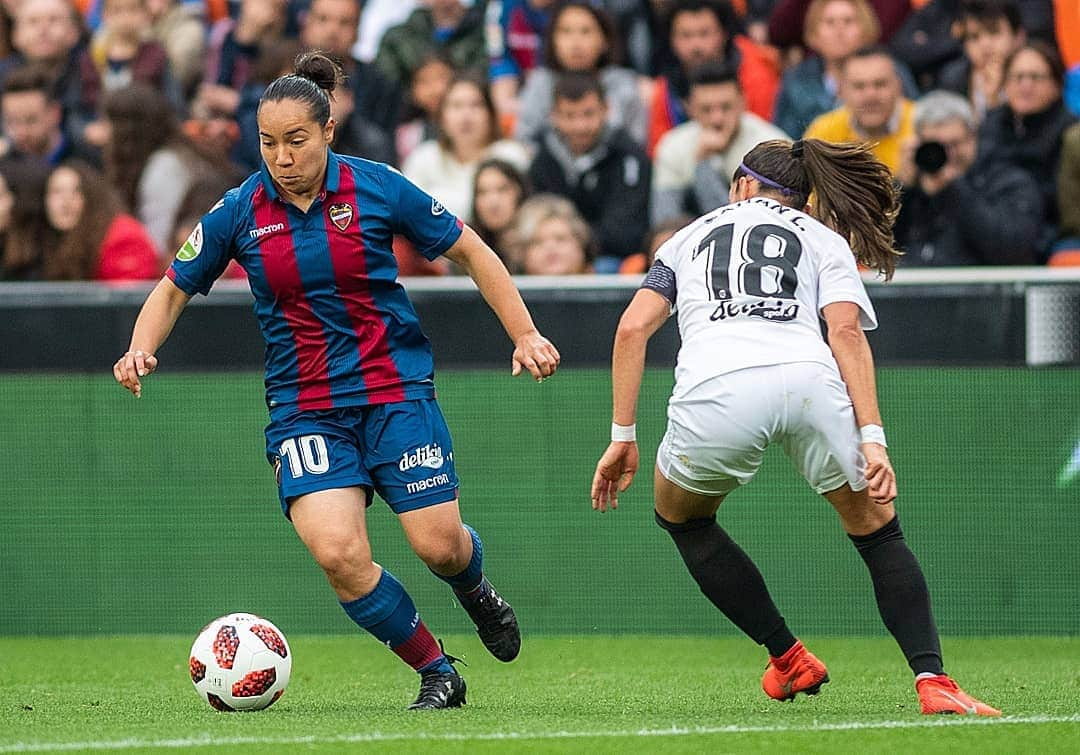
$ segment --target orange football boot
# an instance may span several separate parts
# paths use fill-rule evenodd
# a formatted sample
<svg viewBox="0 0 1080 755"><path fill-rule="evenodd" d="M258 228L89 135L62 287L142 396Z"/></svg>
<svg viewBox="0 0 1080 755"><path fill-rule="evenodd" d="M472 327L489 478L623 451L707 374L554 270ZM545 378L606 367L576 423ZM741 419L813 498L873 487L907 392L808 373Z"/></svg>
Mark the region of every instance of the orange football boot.
<svg viewBox="0 0 1080 755"><path fill-rule="evenodd" d="M972 697L965 692L946 674L922 678L916 681L916 688L923 714L960 714L997 717L1003 715L1000 711Z"/></svg>
<svg viewBox="0 0 1080 755"><path fill-rule="evenodd" d="M770 656L770 661L762 679L762 688L769 697L778 700L791 700L800 692L810 695L817 694L823 684L829 681L827 669L819 660L804 647L800 640L780 658Z"/></svg>

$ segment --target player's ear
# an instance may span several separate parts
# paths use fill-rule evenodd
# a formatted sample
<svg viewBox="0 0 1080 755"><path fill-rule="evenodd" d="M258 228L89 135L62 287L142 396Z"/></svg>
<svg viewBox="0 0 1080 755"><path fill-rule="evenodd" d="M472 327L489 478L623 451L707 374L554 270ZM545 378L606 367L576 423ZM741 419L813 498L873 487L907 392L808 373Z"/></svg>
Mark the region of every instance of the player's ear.
<svg viewBox="0 0 1080 755"><path fill-rule="evenodd" d="M335 120L331 116L327 121L326 125L323 127L324 131L324 137L327 144L332 144L334 139L336 124Z"/></svg>

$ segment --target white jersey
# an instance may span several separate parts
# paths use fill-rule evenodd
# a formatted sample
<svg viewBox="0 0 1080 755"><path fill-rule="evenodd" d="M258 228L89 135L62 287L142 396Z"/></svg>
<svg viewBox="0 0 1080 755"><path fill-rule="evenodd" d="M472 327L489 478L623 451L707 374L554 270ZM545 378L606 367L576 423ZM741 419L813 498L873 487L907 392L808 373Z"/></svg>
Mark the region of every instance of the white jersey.
<svg viewBox="0 0 1080 755"><path fill-rule="evenodd" d="M763 197L756 197L709 212L679 232L657 250L656 261L672 271L681 344L676 369L675 398L716 375L751 367L798 362L816 362L836 366L835 360L822 335L820 311L833 302L854 302L860 309L860 323L865 331L877 327L876 316L861 280L851 248L842 237L809 215Z"/></svg>

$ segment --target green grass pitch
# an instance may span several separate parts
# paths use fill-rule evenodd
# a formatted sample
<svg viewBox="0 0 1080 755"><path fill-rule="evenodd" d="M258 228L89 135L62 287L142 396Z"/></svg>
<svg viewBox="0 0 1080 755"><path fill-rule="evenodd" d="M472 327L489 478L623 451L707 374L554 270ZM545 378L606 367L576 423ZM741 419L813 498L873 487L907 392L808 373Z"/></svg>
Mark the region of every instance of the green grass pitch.
<svg viewBox="0 0 1080 755"><path fill-rule="evenodd" d="M197 697L187 677L187 654L192 638L177 636L131 636L92 638L0 638L0 753L53 751L330 752L359 749L381 752L761 752L1080 752L1080 638L1055 637L952 639L945 642L947 668L969 692L1004 710L1006 719L920 716L910 674L890 639L810 638L806 642L828 665L832 679L819 696L782 704L767 699L758 686L766 657L750 641L734 637L596 636L526 637L521 658L506 666L489 657L474 636L446 637L448 651L465 657L469 704L461 710L417 713L403 710L417 690L415 675L385 649L359 632L356 636L291 636L295 664L289 689L277 704L262 713L218 714Z"/></svg>

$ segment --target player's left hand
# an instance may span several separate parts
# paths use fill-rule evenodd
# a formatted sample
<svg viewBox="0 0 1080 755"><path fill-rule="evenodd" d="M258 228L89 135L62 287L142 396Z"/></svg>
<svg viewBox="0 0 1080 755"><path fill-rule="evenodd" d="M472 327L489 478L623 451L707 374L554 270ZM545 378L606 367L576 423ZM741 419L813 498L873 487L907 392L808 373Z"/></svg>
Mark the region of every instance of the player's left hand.
<svg viewBox="0 0 1080 755"><path fill-rule="evenodd" d="M592 508L603 513L609 508L615 509L618 505L617 495L629 487L639 466L639 452L636 442L612 442L597 464L591 488Z"/></svg>
<svg viewBox="0 0 1080 755"><path fill-rule="evenodd" d="M126 352L114 365L114 377L123 387L127 389L137 398L141 398L141 382L138 378L147 376L155 370L158 364L157 358L140 350Z"/></svg>
<svg viewBox="0 0 1080 755"><path fill-rule="evenodd" d="M560 354L553 344L538 332L534 330L518 337L512 357L512 375L517 376L525 369L539 382L555 373L561 359Z"/></svg>
<svg viewBox="0 0 1080 755"><path fill-rule="evenodd" d="M897 496L896 476L885 448L877 443L865 443L860 446L866 460L865 476L868 482L868 493L871 500L880 505L885 505L894 501Z"/></svg>

